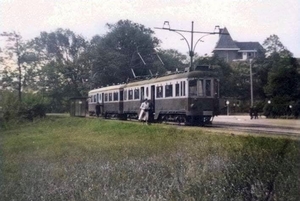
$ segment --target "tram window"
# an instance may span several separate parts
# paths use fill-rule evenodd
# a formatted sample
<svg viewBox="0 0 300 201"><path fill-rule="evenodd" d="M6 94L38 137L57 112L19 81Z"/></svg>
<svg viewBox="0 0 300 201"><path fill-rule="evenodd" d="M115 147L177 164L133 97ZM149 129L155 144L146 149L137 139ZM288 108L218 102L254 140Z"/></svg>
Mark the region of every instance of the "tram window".
<svg viewBox="0 0 300 201"><path fill-rule="evenodd" d="M180 82L180 96L183 96L183 89L182 82Z"/></svg>
<svg viewBox="0 0 300 201"><path fill-rule="evenodd" d="M118 101L118 94L119 96L118 92L114 92L113 95L113 99L114 101Z"/></svg>
<svg viewBox="0 0 300 201"><path fill-rule="evenodd" d="M139 89L135 89L134 92L134 99L139 99Z"/></svg>
<svg viewBox="0 0 300 201"><path fill-rule="evenodd" d="M133 98L133 90L129 90L128 93L128 100L132 100Z"/></svg>
<svg viewBox="0 0 300 201"><path fill-rule="evenodd" d="M97 93L97 102L100 102L99 93Z"/></svg>
<svg viewBox="0 0 300 201"><path fill-rule="evenodd" d="M96 97L96 95L94 95L94 102L97 102Z"/></svg>
<svg viewBox="0 0 300 201"><path fill-rule="evenodd" d="M211 80L206 80L205 88L206 94L206 96L211 96Z"/></svg>
<svg viewBox="0 0 300 201"><path fill-rule="evenodd" d="M185 96L185 81L181 81L181 96Z"/></svg>
<svg viewBox="0 0 300 201"><path fill-rule="evenodd" d="M100 98L99 102L102 102L102 94L99 94Z"/></svg>
<svg viewBox="0 0 300 201"><path fill-rule="evenodd" d="M123 91L120 91L120 101L123 101Z"/></svg>
<svg viewBox="0 0 300 201"><path fill-rule="evenodd" d="M158 98L162 98L163 96L163 87L161 86L157 86L156 89L156 97Z"/></svg>
<svg viewBox="0 0 300 201"><path fill-rule="evenodd" d="M108 100L108 95L109 94L105 93L105 102L109 101Z"/></svg>
<svg viewBox="0 0 300 201"><path fill-rule="evenodd" d="M123 97L124 100L127 100L127 90L124 90Z"/></svg>
<svg viewBox="0 0 300 201"><path fill-rule="evenodd" d="M109 101L112 101L112 93L109 93Z"/></svg>
<svg viewBox="0 0 300 201"><path fill-rule="evenodd" d="M146 91L146 97L150 96L149 95L149 88L147 86Z"/></svg>
<svg viewBox="0 0 300 201"><path fill-rule="evenodd" d="M166 85L165 88L165 97L172 97L173 95L173 86L171 83L170 85Z"/></svg>
<svg viewBox="0 0 300 201"><path fill-rule="evenodd" d="M198 80L198 96L204 96L204 91L203 80Z"/></svg>
<svg viewBox="0 0 300 201"><path fill-rule="evenodd" d="M214 80L214 94L217 99L219 97L219 93L218 95L219 91L219 85L218 80Z"/></svg>
<svg viewBox="0 0 300 201"><path fill-rule="evenodd" d="M197 80L190 80L189 83L189 96L197 96Z"/></svg>
<svg viewBox="0 0 300 201"><path fill-rule="evenodd" d="M180 88L179 87L179 83L176 83L175 86L175 96L179 96L180 95L179 91L180 92L179 90Z"/></svg>

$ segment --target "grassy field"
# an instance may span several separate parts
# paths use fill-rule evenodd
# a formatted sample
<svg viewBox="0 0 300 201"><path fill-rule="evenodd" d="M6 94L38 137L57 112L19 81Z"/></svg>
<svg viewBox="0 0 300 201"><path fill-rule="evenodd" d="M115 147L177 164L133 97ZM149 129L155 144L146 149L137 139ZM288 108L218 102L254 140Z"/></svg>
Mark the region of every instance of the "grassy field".
<svg viewBox="0 0 300 201"><path fill-rule="evenodd" d="M272 138L229 135L225 133L212 133L198 128L184 129L180 127L155 124L149 126L134 122L121 122L96 119L61 117L46 117L48 118L19 126L0 132L0 200L51 200L55 201L68 200L215 200L300 200L300 178L299 141Z"/></svg>

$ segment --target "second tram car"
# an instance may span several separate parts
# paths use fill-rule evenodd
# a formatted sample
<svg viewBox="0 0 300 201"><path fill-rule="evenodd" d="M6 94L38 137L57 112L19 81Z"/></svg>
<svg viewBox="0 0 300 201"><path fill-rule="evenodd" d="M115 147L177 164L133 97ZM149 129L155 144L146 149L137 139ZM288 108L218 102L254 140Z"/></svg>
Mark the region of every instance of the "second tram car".
<svg viewBox="0 0 300 201"><path fill-rule="evenodd" d="M126 84L117 85L91 90L89 93L89 114L92 115L95 113L95 105L99 102L101 109L101 115L107 118L132 119L137 119L140 109L140 105L143 100L147 98L150 101L153 120L159 122L163 121L180 122L184 123L187 125L200 125L211 124L213 117L219 112L219 81L215 77L212 71L206 71L196 70L191 72L179 73L137 81L130 82Z"/></svg>

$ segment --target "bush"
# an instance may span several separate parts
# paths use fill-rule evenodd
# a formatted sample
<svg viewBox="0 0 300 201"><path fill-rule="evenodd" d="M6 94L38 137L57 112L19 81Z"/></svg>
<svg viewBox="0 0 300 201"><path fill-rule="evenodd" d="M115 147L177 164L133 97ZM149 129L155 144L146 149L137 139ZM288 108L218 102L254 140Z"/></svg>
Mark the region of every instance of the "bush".
<svg viewBox="0 0 300 201"><path fill-rule="evenodd" d="M18 94L14 92L10 91L1 91L1 92L0 96L2 97L2 101L0 103L1 110L2 115L0 117L1 122L0 126L5 127L9 124L13 125L17 123L21 122L25 120L33 121L33 119L38 117L40 118L45 117L46 113L46 108L47 108L46 104L42 103L42 98L35 94L23 94L23 101L20 103L18 99Z"/></svg>
<svg viewBox="0 0 300 201"><path fill-rule="evenodd" d="M265 103L264 107L263 108L263 112L266 117L276 118L284 116L286 117L288 116L292 116L296 118L298 118L300 113L300 101L294 102L285 97L276 97L274 98L273 98L271 103Z"/></svg>

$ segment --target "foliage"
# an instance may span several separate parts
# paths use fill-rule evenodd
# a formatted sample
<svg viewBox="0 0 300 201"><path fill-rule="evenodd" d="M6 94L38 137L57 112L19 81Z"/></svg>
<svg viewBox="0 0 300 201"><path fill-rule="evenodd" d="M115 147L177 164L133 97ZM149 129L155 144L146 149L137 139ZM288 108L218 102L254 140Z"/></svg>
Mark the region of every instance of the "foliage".
<svg viewBox="0 0 300 201"><path fill-rule="evenodd" d="M187 57L188 56L184 55L176 50L174 49L170 49L164 50L160 49L157 54L159 54L160 57L163 63L163 67L161 62L157 63L158 67L157 73L159 74L163 74L167 71L169 71L173 72L177 70L182 72L183 71L185 70L185 67L188 67L187 62L186 64Z"/></svg>
<svg viewBox="0 0 300 201"><path fill-rule="evenodd" d="M298 98L300 98L300 76L298 72L298 69L300 69L300 67L296 59L294 58L280 58L273 67L268 74L268 82L264 89L267 96L269 97L282 96L287 96L289 100L290 99L294 100Z"/></svg>
<svg viewBox="0 0 300 201"><path fill-rule="evenodd" d="M166 50L159 48L160 40L154 36L154 31L140 24L127 20L120 20L113 24L107 24L107 33L101 36L95 35L90 41L68 29L59 29L49 32L41 32L39 36L29 41L23 41L21 35L14 32L2 32L0 36L8 40L5 48L1 50L0 62L2 73L0 87L6 90L17 91L19 100L21 100L21 93L37 93L47 101L47 110L53 112L68 112L68 100L72 97L86 97L89 90L98 87L127 82L134 77L132 71L138 76L145 77L177 70L182 72L188 64L187 56L173 49ZM262 102L267 99L281 98L285 99L284 105L294 104L297 109L296 101L300 99L300 68L298 62L281 42L278 36L273 34L264 41L264 46L267 51L267 58L255 58L252 64L254 99L258 102ZM208 65L217 72L220 82L220 98L233 97L241 101L244 108L248 108L250 97L250 82L249 61L228 63L216 57L199 57L195 59L194 65ZM284 109L276 108L276 115L283 115ZM290 113L297 117L298 110L294 109Z"/></svg>
<svg viewBox="0 0 300 201"><path fill-rule="evenodd" d="M267 60L271 63L267 64L272 66L269 71L268 76L268 81L264 87L264 91L267 97L271 100L272 104L268 105L266 102L265 109L265 113L267 116L276 117L282 116L291 115L298 117L299 113L298 108L296 103L300 98L300 76L299 72L300 66L296 59L292 57L281 57L275 54ZM291 104L291 108L289 108Z"/></svg>
<svg viewBox="0 0 300 201"><path fill-rule="evenodd" d="M137 76L145 76L149 75L149 70L157 72L153 63L158 60L155 54L154 48L158 46L159 40L153 36L154 32L149 28L147 28L143 25L126 20L121 20L114 24L106 24L109 30L107 34L102 37L96 36L92 39L90 53L93 59L92 62L93 66L92 73L93 74L92 79L93 84L97 86L106 86L107 84L127 82L125 81L133 77L131 69L133 69Z"/></svg>
<svg viewBox="0 0 300 201"><path fill-rule="evenodd" d="M161 125L144 126L135 122L120 122L95 119L56 117L48 117L43 120L27 125L17 126L0 134L1 142L0 156L2 161L0 191L0 200L169 200L296 200L300 200L298 172L300 167L298 141L276 138L250 137L246 136L242 137L212 133L207 133L203 130Z"/></svg>
<svg viewBox="0 0 300 201"><path fill-rule="evenodd" d="M290 100L286 97L276 96L277 97L273 97L271 103L265 103L263 110L266 117L277 118L283 116L284 116L287 118L288 116L296 118L298 118L300 113L300 104L299 100L294 102L295 101L288 101Z"/></svg>
<svg viewBox="0 0 300 201"><path fill-rule="evenodd" d="M60 89L61 87L64 92L66 97L78 96L87 94L87 86L84 81L89 78L89 67L90 69L89 61L85 59L85 52L87 47L87 43L84 38L80 36L69 30L58 29L54 32L48 33L43 31L40 36L37 40L40 41L44 48L43 50L46 56L47 63L42 69L41 73L43 77L40 81L41 81L44 86L50 85L52 81L53 75L57 77L57 83L51 86L51 90L55 91ZM46 74L50 71L50 75Z"/></svg>
<svg viewBox="0 0 300 201"><path fill-rule="evenodd" d="M38 60L31 43L23 41L21 35L14 32L2 32L0 36L6 39L5 47L3 51L3 55L1 60L2 66L4 69L4 75L2 83L2 87L9 89L18 90L18 98L21 102L21 96L22 92L30 91L37 88L35 88L35 82L37 70Z"/></svg>
<svg viewBox="0 0 300 201"><path fill-rule="evenodd" d="M5 90L1 90L0 92L1 100L0 105L2 110L3 116L3 122L7 122L12 119L17 119L17 113L20 107L20 104L18 100L18 94L14 92L12 92Z"/></svg>
<svg viewBox="0 0 300 201"><path fill-rule="evenodd" d="M267 38L264 44L269 54L267 58L256 58L251 61L252 73L253 83L252 81L254 99L256 103L255 106L262 110L264 109L266 115L275 117L290 115L298 116L298 106L293 107L300 98L300 66L296 58L292 57L292 55L283 45L280 41L278 36L272 35L271 37ZM209 58L207 57L200 57L195 61L195 65L209 65L218 72L220 83L220 97L222 98L233 97L245 103L240 104L247 107L244 108L249 108L250 102L250 61L236 61L229 64L216 57ZM266 99L272 99L272 107L265 102ZM293 109L287 109L291 104Z"/></svg>
<svg viewBox="0 0 300 201"><path fill-rule="evenodd" d="M33 121L34 118L41 118L46 116L46 112L47 108L46 103L44 103L42 99L38 94L24 93L23 94L23 100L21 104L18 100L18 98L17 93L5 90L2 90L0 94L2 98L0 105L1 109L1 113L3 113L3 119L1 119L0 129L4 127L8 128L12 127L21 122L26 121Z"/></svg>
<svg viewBox="0 0 300 201"><path fill-rule="evenodd" d="M220 92L219 96L222 97L237 97L237 93L235 92L239 91L238 88L239 86L235 79L234 71L233 70L230 65L222 59L217 57L201 57L196 60L195 60L194 64L195 66L202 65L206 65L210 66L210 68L217 72L217 75L220 81Z"/></svg>
<svg viewBox="0 0 300 201"><path fill-rule="evenodd" d="M270 35L263 43L264 48L266 49L266 53L270 56L272 56L272 54L278 54L284 57L291 57L292 55L292 54L281 42L278 36L274 34L272 35Z"/></svg>

